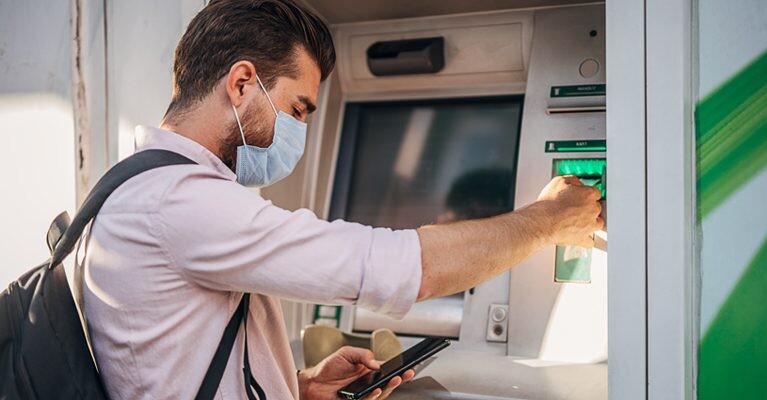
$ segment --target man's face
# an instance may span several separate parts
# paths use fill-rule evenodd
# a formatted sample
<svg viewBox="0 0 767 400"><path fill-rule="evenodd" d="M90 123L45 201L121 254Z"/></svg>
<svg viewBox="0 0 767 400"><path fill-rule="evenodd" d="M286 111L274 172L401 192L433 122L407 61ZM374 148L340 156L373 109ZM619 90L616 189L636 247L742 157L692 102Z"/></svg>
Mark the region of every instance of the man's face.
<svg viewBox="0 0 767 400"><path fill-rule="evenodd" d="M298 73L296 79L285 76L278 77L273 87L269 89L269 96L278 112L282 111L305 123L308 115L316 109L317 94L320 82L320 71L315 61L308 55L306 51L299 47L296 52L296 64L298 68ZM270 146L273 140L276 115L261 87L256 83L246 96L242 106L238 108L240 120L247 144L264 148ZM231 170L235 171L237 147L243 144L240 131L235 120L227 129L225 137L221 146L222 160Z"/></svg>

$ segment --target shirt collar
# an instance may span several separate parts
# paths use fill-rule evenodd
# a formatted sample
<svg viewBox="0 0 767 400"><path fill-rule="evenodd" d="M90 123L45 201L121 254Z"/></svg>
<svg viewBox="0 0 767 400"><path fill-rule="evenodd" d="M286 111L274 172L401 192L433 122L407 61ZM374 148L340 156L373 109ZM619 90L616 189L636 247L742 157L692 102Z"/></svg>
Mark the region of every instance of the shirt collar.
<svg viewBox="0 0 767 400"><path fill-rule="evenodd" d="M218 157L203 146L196 142L177 133L156 127L148 126L137 126L135 129L135 136L136 152L149 149L162 149L172 151L182 155L202 165L210 167L214 169L226 177L226 179L234 181L236 176Z"/></svg>

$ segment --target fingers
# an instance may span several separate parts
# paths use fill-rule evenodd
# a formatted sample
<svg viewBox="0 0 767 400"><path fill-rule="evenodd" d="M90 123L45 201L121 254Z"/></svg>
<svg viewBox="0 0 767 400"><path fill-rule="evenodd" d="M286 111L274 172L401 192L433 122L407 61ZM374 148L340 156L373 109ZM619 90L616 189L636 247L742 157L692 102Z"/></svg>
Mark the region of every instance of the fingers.
<svg viewBox="0 0 767 400"><path fill-rule="evenodd" d="M597 217L597 225L595 230L603 230L605 226L605 220L600 216L601 217Z"/></svg>
<svg viewBox="0 0 767 400"><path fill-rule="evenodd" d="M372 370L378 370L380 367L380 362L376 361L374 357L374 354L371 350L363 348L348 346L344 346L337 351L352 364L361 364Z"/></svg>
<svg viewBox="0 0 767 400"><path fill-rule="evenodd" d="M383 391L379 388L380 389L376 389L370 394L363 399L365 400L378 400L381 395Z"/></svg>
<svg viewBox="0 0 767 400"><path fill-rule="evenodd" d="M414 377L415 373L416 372L412 369L408 369L402 376L402 381L403 383L408 381L410 380Z"/></svg>
<svg viewBox="0 0 767 400"><path fill-rule="evenodd" d="M580 179L573 175L567 175L561 177L565 183L575 186L584 186Z"/></svg>
<svg viewBox="0 0 767 400"><path fill-rule="evenodd" d="M591 186L587 186L584 188L588 188L589 192L589 198L594 200L597 201L601 199L602 195L602 194L601 190L595 187Z"/></svg>
<svg viewBox="0 0 767 400"><path fill-rule="evenodd" d="M576 245L583 248L590 249L594 247L595 245L595 239L593 235L592 233L592 235L582 238Z"/></svg>
<svg viewBox="0 0 767 400"><path fill-rule="evenodd" d="M401 376L392 378L383 389L377 389L364 399L367 400L381 400L385 399L399 386L403 383L408 381L414 377L415 373L413 369L409 369Z"/></svg>
<svg viewBox="0 0 767 400"><path fill-rule="evenodd" d="M382 400L387 398L393 391L395 389L404 381L401 377L395 377L390 380L379 397L378 396L378 400Z"/></svg>

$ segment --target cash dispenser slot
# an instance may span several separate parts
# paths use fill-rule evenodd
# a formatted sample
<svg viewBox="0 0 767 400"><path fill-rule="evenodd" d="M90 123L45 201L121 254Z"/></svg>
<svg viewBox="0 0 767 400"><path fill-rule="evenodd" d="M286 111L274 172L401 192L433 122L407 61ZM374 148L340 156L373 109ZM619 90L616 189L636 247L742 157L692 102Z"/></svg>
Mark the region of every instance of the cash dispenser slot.
<svg viewBox="0 0 767 400"><path fill-rule="evenodd" d="M606 112L606 106L602 105L597 106L584 106L562 107L547 107L546 113L550 115L557 114L586 113L599 113Z"/></svg>

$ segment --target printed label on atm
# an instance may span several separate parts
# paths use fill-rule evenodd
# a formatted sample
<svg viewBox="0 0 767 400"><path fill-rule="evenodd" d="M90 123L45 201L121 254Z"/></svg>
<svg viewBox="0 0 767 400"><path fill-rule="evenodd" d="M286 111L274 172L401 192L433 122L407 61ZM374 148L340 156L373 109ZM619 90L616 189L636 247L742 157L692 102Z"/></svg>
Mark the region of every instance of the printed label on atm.
<svg viewBox="0 0 767 400"><path fill-rule="evenodd" d="M545 152L550 153L586 152L606 152L606 140L579 140L575 141L571 140L561 140L559 141L546 141Z"/></svg>
<svg viewBox="0 0 767 400"><path fill-rule="evenodd" d="M550 92L550 97L554 98L569 97L598 96L602 96L606 95L606 84L592 84L590 85L576 85L556 86L552 86Z"/></svg>

